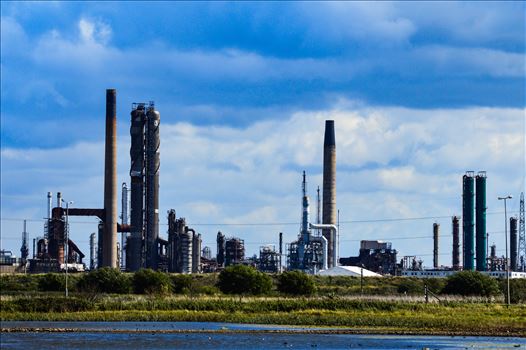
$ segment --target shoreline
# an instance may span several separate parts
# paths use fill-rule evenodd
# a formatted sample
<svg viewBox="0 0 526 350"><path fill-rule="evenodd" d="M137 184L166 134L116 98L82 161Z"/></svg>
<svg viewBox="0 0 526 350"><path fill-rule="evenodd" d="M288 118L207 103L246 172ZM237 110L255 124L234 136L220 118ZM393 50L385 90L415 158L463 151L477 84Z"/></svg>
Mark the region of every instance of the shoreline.
<svg viewBox="0 0 526 350"><path fill-rule="evenodd" d="M521 338L526 338L525 332L514 332L493 334L483 330L470 332L460 331L458 332L433 330L435 331L417 330L400 330L378 329L336 329L320 330L322 329L310 330L303 329L295 330L291 329L283 330L231 330L227 329L213 330L176 330L119 330L76 328L57 328L27 327L1 327L0 333L86 333L139 334L299 334L322 335L390 335L427 336L473 337L495 337L510 338L514 337Z"/></svg>

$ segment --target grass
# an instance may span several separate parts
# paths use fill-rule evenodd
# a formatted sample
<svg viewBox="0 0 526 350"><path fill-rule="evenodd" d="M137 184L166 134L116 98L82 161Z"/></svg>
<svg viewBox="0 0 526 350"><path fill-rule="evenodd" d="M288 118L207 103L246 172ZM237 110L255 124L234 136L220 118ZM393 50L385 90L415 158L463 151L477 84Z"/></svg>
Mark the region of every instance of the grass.
<svg viewBox="0 0 526 350"><path fill-rule="evenodd" d="M64 305L65 298L53 296L43 298L13 297L2 297L0 320L55 321L173 321L218 322L351 327L386 333L489 335L503 335L526 336L526 305L514 305L510 308L497 304L450 302L439 304L369 300L361 300L345 298L283 298L255 297L247 298L203 297L195 298L170 296L166 297L122 296L113 295L100 297L90 301L89 298L70 298L69 306L60 309L56 305Z"/></svg>

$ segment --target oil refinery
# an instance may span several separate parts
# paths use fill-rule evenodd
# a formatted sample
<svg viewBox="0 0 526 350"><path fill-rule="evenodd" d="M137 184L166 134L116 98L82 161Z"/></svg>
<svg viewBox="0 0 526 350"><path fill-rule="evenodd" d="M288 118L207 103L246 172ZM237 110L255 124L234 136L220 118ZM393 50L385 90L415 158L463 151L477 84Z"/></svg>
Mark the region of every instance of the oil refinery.
<svg viewBox="0 0 526 350"><path fill-rule="evenodd" d="M324 134L322 196L317 186L316 217L311 219L306 170L301 176L301 216L300 227L295 240L283 243L283 232L276 232L278 247L272 241L260 246L258 256L247 256L244 238L217 233L215 254L210 246L203 247L202 234L188 225L185 217L177 217L175 209L168 209L166 239L159 229L159 212L160 154L160 113L153 102L132 104L130 116L130 152L129 181L121 184L121 209L118 213L116 89L107 89L106 96L104 170L104 186L102 190L102 208L77 208L63 198L61 192L57 192L55 203L52 192L47 192L47 209L43 236L33 238L33 255L30 259L30 240L25 221L22 235L21 258L14 258L12 252L3 250L0 255L1 272L22 271L39 273L65 270L72 271L84 271L106 266L132 272L143 268L185 274L221 271L228 266L238 264L251 265L266 273L279 273L286 270L297 270L312 274L328 274L340 267L365 270L370 275L393 275L417 277L444 277L460 270L476 270L494 276L502 276L509 268L511 277L526 278L526 252L524 212L524 194L521 194L519 217L509 217L510 258L496 256L496 245L488 245L486 193L487 177L486 171L468 171L462 178L462 216L451 215L452 247L446 254L451 254L451 266L439 265L439 240L448 229L435 222L430 228L433 249L432 268L424 270L422 258L415 256L399 256L391 242L373 239L360 240L358 256L340 257L340 230L336 197L336 137L334 120L326 120ZM86 256L69 236L69 217L90 216L98 219L97 231L89 234L89 261L85 261Z"/></svg>

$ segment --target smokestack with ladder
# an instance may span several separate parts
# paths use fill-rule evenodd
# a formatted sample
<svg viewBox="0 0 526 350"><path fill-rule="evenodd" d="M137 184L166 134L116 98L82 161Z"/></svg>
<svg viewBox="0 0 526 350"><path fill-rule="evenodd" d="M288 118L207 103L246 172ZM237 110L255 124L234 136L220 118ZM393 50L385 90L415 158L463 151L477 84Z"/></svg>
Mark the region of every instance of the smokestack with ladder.
<svg viewBox="0 0 526 350"><path fill-rule="evenodd" d="M117 198L117 171L116 167L117 157L116 126L116 89L108 89L106 92L106 129L105 152L104 200L104 209L105 213L102 253L102 266L117 268Z"/></svg>
<svg viewBox="0 0 526 350"><path fill-rule="evenodd" d="M324 145L323 164L323 203L322 222L326 225L336 225L336 154L335 137L334 120L326 120L325 125ZM336 238L333 230L325 229L321 232L328 242L328 267L330 268L338 265L335 248L335 242Z"/></svg>

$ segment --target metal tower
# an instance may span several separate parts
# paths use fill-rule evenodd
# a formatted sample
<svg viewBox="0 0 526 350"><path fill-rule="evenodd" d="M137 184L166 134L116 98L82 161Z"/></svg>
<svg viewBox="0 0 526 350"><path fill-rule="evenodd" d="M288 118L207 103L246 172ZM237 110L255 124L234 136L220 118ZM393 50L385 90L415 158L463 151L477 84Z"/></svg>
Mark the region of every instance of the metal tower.
<svg viewBox="0 0 526 350"><path fill-rule="evenodd" d="M25 262L27 259L29 255L28 237L28 233L26 227L26 220L24 220L24 228L22 234L22 245L20 250L21 252L21 259Z"/></svg>
<svg viewBox="0 0 526 350"><path fill-rule="evenodd" d="M522 271L526 271L526 250L525 217L524 191L521 194L520 200L519 223L519 233L518 256L519 263Z"/></svg>

